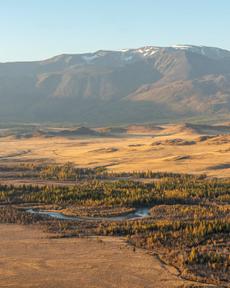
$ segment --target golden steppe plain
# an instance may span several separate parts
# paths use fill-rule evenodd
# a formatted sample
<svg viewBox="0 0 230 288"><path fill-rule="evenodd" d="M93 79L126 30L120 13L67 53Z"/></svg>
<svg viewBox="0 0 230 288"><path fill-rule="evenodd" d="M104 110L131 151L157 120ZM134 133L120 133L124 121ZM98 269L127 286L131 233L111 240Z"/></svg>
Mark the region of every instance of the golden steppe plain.
<svg viewBox="0 0 230 288"><path fill-rule="evenodd" d="M174 124L148 129L143 126L135 126L129 129L124 133L97 137L93 136L61 137L50 137L36 136L27 138L3 137L0 140L0 162L35 161L49 161L58 163L73 162L79 167L94 167L103 166L112 171L120 172L131 171L148 171L146 170L188 173L204 173L210 176L223 177L230 177L230 126L225 126L206 128L194 128L187 125L178 125Z"/></svg>
<svg viewBox="0 0 230 288"><path fill-rule="evenodd" d="M223 177L230 177L230 140L229 125L212 127L197 127L175 124L148 128L141 126L132 126L123 133L94 136L63 137L59 136L52 137L36 134L31 137L22 137L8 136L0 138L0 164L31 163L41 162L50 163L60 163L73 162L79 167L94 167L103 166L112 171L161 171L187 173L204 173L210 176ZM181 287L204 287L199 283L190 283L178 277L177 272L174 268L163 264L157 257L138 249L134 252L122 239L112 237L99 239L53 238L34 227L0 224L0 287L24 288L35 287L39 288L54 287L79 287L84 288L98 287L102 288L111 287L154 287L158 288ZM13 183L14 179L2 177L1 182L8 181Z"/></svg>
<svg viewBox="0 0 230 288"><path fill-rule="evenodd" d="M1 232L0 235L0 250L1 254L0 265L0 288L10 287L15 288L68 288L108 288L112 287L123 288L134 287L132 288L149 287L163 288L170 287L184 287L184 284L188 282L178 278L176 270L163 264L154 256L148 255L145 251L137 249L134 253L132 248L127 246L123 240L113 237L103 238L99 240L95 238L83 239L52 239L48 238L46 234L32 227L25 227L11 224L5 225L0 225Z"/></svg>

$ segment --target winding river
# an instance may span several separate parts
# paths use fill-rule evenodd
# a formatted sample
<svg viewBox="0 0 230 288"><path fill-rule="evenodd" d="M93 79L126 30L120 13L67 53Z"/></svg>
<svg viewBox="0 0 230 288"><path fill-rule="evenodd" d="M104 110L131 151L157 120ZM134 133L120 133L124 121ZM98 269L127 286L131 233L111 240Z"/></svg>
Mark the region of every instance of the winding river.
<svg viewBox="0 0 230 288"><path fill-rule="evenodd" d="M128 214L116 216L106 217L94 217L74 216L68 216L58 212L54 212L37 210L31 208L26 210L26 212L33 214L42 215L61 220L78 221L84 221L82 220L91 221L96 221L100 220L111 221L115 221L132 220L136 219L149 217L149 208L145 207L143 208L138 208L133 212L128 213Z"/></svg>

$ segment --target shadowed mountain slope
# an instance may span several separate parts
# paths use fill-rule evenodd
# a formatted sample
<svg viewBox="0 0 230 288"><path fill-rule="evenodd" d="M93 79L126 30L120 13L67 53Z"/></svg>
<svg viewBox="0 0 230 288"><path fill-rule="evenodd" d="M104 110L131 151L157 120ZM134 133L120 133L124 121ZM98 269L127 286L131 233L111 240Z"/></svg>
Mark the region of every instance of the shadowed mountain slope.
<svg viewBox="0 0 230 288"><path fill-rule="evenodd" d="M222 49L202 46L178 45L171 47L147 47L117 51L99 51L92 53L69 55L60 55L44 61L9 63L0 63L0 121L75 121L84 123L163 121L199 116L201 112L203 116L229 114L230 108L230 52Z"/></svg>

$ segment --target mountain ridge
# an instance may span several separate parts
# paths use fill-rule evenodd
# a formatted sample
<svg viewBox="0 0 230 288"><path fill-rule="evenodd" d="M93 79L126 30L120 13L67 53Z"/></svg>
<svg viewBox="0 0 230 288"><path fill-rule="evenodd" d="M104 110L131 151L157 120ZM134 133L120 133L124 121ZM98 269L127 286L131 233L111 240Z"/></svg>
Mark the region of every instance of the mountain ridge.
<svg viewBox="0 0 230 288"><path fill-rule="evenodd" d="M112 51L100 50L92 53L70 54L63 54L41 61L0 63L0 120L33 121L73 121L91 123L97 121L103 123L112 120L113 122L160 121L164 119L178 119L182 117L195 117L201 113L205 115L218 114L229 114L230 108L230 51L220 48L190 45L175 45L170 47L147 46L135 49L125 49L118 51Z"/></svg>

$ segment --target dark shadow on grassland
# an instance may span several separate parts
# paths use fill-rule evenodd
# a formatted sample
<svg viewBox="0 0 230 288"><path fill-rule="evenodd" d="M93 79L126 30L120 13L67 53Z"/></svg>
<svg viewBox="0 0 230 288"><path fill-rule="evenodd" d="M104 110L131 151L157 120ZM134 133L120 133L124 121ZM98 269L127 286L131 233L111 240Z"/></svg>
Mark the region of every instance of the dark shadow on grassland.
<svg viewBox="0 0 230 288"><path fill-rule="evenodd" d="M220 164L208 167L208 170L217 170L226 169L230 169L230 163L224 163Z"/></svg>

